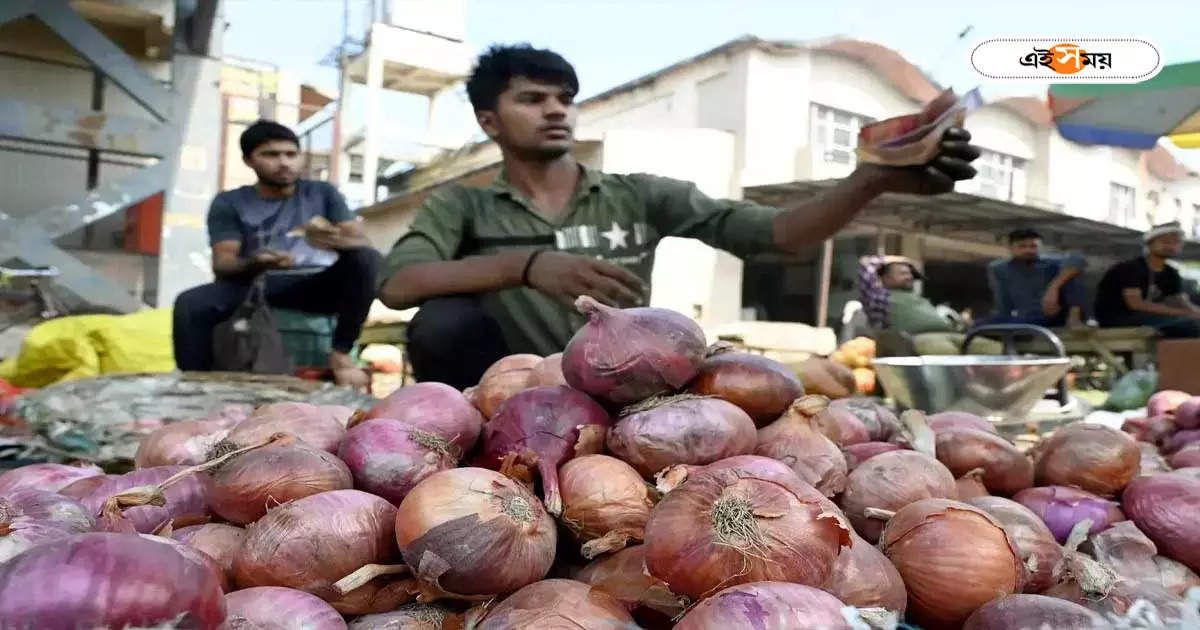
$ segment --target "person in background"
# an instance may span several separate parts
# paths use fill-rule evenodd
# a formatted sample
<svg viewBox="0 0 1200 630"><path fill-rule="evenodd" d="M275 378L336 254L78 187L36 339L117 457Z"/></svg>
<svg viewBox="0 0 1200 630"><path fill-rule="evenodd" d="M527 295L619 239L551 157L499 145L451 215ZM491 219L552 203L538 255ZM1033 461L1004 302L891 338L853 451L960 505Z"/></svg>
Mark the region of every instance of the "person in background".
<svg viewBox="0 0 1200 630"><path fill-rule="evenodd" d="M1168 261L1182 253L1184 231L1177 222L1153 227L1143 235L1144 255L1115 265L1105 273L1098 288L1095 306L1096 316L1101 326L1110 327L1148 326L1156 329L1164 336L1174 338L1200 338L1200 309L1184 294L1181 274Z"/></svg>
<svg viewBox="0 0 1200 630"><path fill-rule="evenodd" d="M655 246L667 236L694 238L742 257L769 251L798 252L833 235L883 191L936 194L953 190L954 182L975 175L970 162L980 155L965 129L952 128L942 137L938 156L927 165L899 168L864 164L822 196L783 211L749 202L711 199L692 183L644 174L609 175L583 167L572 154L579 82L573 67L555 52L522 45L492 47L480 57L466 87L480 127L501 149L504 169L489 188L446 187L434 192L419 209L409 232L399 239L386 258L380 299L394 310L421 306L408 328L407 351L417 380L438 381L460 388L475 384L490 363L509 353L549 354L561 351L584 319L570 305L581 294L613 306L646 305Z"/></svg>
<svg viewBox="0 0 1200 630"><path fill-rule="evenodd" d="M266 300L272 306L338 316L333 338L330 365L338 384L365 387L367 377L350 356L373 301L381 255L370 246L360 224L350 212L342 196L330 183L299 179L300 159L298 137L288 128L275 122L259 121L249 126L239 138L244 161L257 175L257 183L218 194L212 201L207 220L215 282L184 291L175 300L173 330L176 363L182 371L205 371L213 369L213 328L230 317L246 297L253 278L266 273Z"/></svg>
<svg viewBox="0 0 1200 630"><path fill-rule="evenodd" d="M1075 253L1060 257L1041 256L1041 237L1034 229L1022 228L1012 231L1008 236L1011 258L993 261L988 268L988 279L993 295L993 315L979 324L1022 323L1048 327L1077 326L1083 325L1086 292L1080 277L1086 266L1085 258Z"/></svg>

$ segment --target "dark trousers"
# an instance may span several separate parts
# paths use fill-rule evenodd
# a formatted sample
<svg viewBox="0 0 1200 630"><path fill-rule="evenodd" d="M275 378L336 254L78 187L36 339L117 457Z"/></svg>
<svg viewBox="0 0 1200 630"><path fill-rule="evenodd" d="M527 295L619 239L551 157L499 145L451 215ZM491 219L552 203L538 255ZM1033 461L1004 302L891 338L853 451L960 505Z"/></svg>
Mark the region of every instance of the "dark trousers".
<svg viewBox="0 0 1200 630"><path fill-rule="evenodd" d="M1062 287L1059 295L1061 307L1058 314L1050 317L1040 313L1022 316L1018 315L997 315L978 322L977 325L1001 324L1026 324L1051 328L1063 327L1066 323L1071 308L1079 307L1082 311L1082 316L1086 321L1088 312L1086 289L1079 278L1074 278Z"/></svg>
<svg viewBox="0 0 1200 630"><path fill-rule="evenodd" d="M350 352L359 336L374 297L378 272L382 257L372 247L341 251L335 264L318 273L306 274L275 274L267 276L266 299L270 306L338 316L333 336L332 346L335 351ZM198 286L183 292L176 298L173 315L173 341L177 366L183 371L209 371L213 364L213 331L218 324L229 319L246 297L250 286L249 282L219 279L214 283Z"/></svg>
<svg viewBox="0 0 1200 630"><path fill-rule="evenodd" d="M1155 328L1166 338L1195 338L1200 337L1200 322L1194 319L1147 313L1131 312L1120 315L1102 318L1099 323L1104 327L1134 327L1141 326Z"/></svg>
<svg viewBox="0 0 1200 630"><path fill-rule="evenodd" d="M440 382L461 390L477 384L488 367L508 353L499 325L483 308L476 296L448 296L430 299L423 303L407 328L407 355L417 381Z"/></svg>

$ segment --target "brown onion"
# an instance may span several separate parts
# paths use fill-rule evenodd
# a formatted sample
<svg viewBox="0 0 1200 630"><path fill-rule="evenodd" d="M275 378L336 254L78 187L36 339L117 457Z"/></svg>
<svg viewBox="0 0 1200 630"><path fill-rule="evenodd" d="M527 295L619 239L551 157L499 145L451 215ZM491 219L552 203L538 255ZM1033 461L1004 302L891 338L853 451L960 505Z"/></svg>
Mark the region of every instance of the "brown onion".
<svg viewBox="0 0 1200 630"><path fill-rule="evenodd" d="M924 499L901 507L889 521L881 536L880 547L903 578L909 594L908 615L926 629L957 628L979 607L997 597L1021 591L1024 572L1017 549L999 522L983 511L965 503L944 499Z"/></svg>
<svg viewBox="0 0 1200 630"><path fill-rule="evenodd" d="M437 435L453 444L462 454L472 449L478 440L484 420L480 412L462 393L445 384L433 382L423 382L406 386L396 390L367 411L358 413L348 424L352 428L363 422L380 418L398 421L419 430Z"/></svg>
<svg viewBox="0 0 1200 630"><path fill-rule="evenodd" d="M1107 620L1097 613L1077 604L1057 598L1028 594L1012 594L988 602L971 614L963 625L962 630L1011 630L1048 628L1054 630L1096 630L1109 627Z"/></svg>
<svg viewBox="0 0 1200 630"><path fill-rule="evenodd" d="M779 362L757 354L733 351L730 346L718 343L713 346L700 366L699 372L688 386L688 391L698 395L718 397L736 405L748 414L758 427L762 427L772 422L785 412L794 400L804 395L804 388L794 371Z"/></svg>
<svg viewBox="0 0 1200 630"><path fill-rule="evenodd" d="M611 595L604 591L578 581L562 579L548 579L525 586L482 614L481 618L468 622L468 627L474 630L514 630L520 628L571 629L638 630L637 626L627 610Z"/></svg>
<svg viewBox="0 0 1200 630"><path fill-rule="evenodd" d="M645 545L634 545L595 560L576 573L574 579L590 584L611 594L628 607L637 619L648 618L660 623L678 616L685 608L680 598L672 593L666 583L648 574L645 568Z"/></svg>
<svg viewBox="0 0 1200 630"><path fill-rule="evenodd" d="M76 466L48 463L32 464L16 468L0 474L0 495L23 489L33 489L49 492L55 492L82 479L105 476L103 471L96 465Z"/></svg>
<svg viewBox="0 0 1200 630"><path fill-rule="evenodd" d="M1026 570L1026 580L1024 588L1025 593L1039 593L1050 587L1056 579L1056 570L1062 558L1062 549L1045 523L1035 514L1020 503L1000 497L984 496L963 501L986 512L999 522L1016 546L1021 560Z"/></svg>
<svg viewBox="0 0 1200 630"><path fill-rule="evenodd" d="M883 453L903 449L900 445L888 442L862 442L864 443L853 444L842 448L842 452L846 460L848 471L851 471L864 461L876 455Z"/></svg>
<svg viewBox="0 0 1200 630"><path fill-rule="evenodd" d="M333 453L337 453L338 447L346 432L345 426L327 409L304 403L285 402L265 405L256 409L250 417L233 428L225 439L239 446L247 446L264 440L277 433L289 433L313 447Z"/></svg>
<svg viewBox="0 0 1200 630"><path fill-rule="evenodd" d="M1002 495L1010 495L1033 486L1033 463L1010 442L997 435L970 429L944 429L936 432L936 456L955 476L961 476L977 468L983 469L982 482L989 492Z"/></svg>
<svg viewBox="0 0 1200 630"><path fill-rule="evenodd" d="M1200 443L1193 443L1177 451L1168 458L1168 463L1174 468L1200 467Z"/></svg>
<svg viewBox="0 0 1200 630"><path fill-rule="evenodd" d="M136 468L170 465L193 466L207 461L210 452L217 443L224 439L237 422L236 418L219 417L188 420L171 423L157 429L142 439L134 458Z"/></svg>
<svg viewBox="0 0 1200 630"><path fill-rule="evenodd" d="M235 583L236 579L233 571L234 559L245 537L245 529L227 524L208 523L185 527L172 531L171 538L181 542L211 557L222 568L228 582Z"/></svg>
<svg viewBox="0 0 1200 630"><path fill-rule="evenodd" d="M956 480L956 496L957 500L965 502L972 498L983 496L991 496L982 480L983 474L983 469L977 468L963 475Z"/></svg>
<svg viewBox="0 0 1200 630"><path fill-rule="evenodd" d="M568 385L562 371L562 353L556 353L547 356L534 365L530 371L526 385L528 387Z"/></svg>
<svg viewBox="0 0 1200 630"><path fill-rule="evenodd" d="M884 527L883 521L866 516L866 508L872 508L895 511L915 501L930 498L948 498L956 496L957 489L954 477L945 466L932 457L914 451L900 450L876 455L860 465L849 474L845 491L840 502L843 510L860 536L872 543L877 542Z"/></svg>
<svg viewBox="0 0 1200 630"><path fill-rule="evenodd" d="M994 425L986 419L971 413L956 411L949 411L929 415L928 420L928 425L935 432L951 429L972 429L992 433L997 433Z"/></svg>
<svg viewBox="0 0 1200 630"><path fill-rule="evenodd" d="M657 490L661 493L665 494L681 484L690 476L697 473L728 469L736 469L755 474L761 477L779 477L796 481L801 481L794 471L784 463L772 458L754 455L740 455L723 459L704 466L680 465L668 467L655 476Z"/></svg>
<svg viewBox="0 0 1200 630"><path fill-rule="evenodd" d="M867 397L852 397L835 400L830 403L830 409L846 409L855 415L867 430L870 441L879 442L888 442L901 434L903 429L899 420L895 413L876 399Z"/></svg>
<svg viewBox="0 0 1200 630"><path fill-rule="evenodd" d="M493 364L485 371L474 393L474 403L487 419L492 419L506 400L515 394L527 388L532 370L542 361L542 357L532 354L517 354L504 357Z"/></svg>
<svg viewBox="0 0 1200 630"><path fill-rule="evenodd" d="M1129 484L1122 497L1124 508L1129 517L1157 546L1160 553L1184 564L1194 571L1200 571L1200 486L1200 482L1177 474L1169 473L1137 478Z"/></svg>
<svg viewBox="0 0 1200 630"><path fill-rule="evenodd" d="M600 554L623 549L630 540L641 541L644 535L644 528L653 504L649 488L637 471L620 460L604 455L588 455L570 460L559 468L559 481L563 502L562 521L579 541L583 542L582 555L590 560Z"/></svg>
<svg viewBox="0 0 1200 630"><path fill-rule="evenodd" d="M496 472L480 468L457 468L436 473L423 480L407 495L396 511L395 522L396 539L407 563L418 577L425 598L464 596L491 596L510 593L545 577L554 559L558 537L554 522L534 495L517 482Z"/></svg>
<svg viewBox="0 0 1200 630"><path fill-rule="evenodd" d="M1076 423L1059 428L1039 446L1035 466L1037 485L1050 485L1073 486L1103 496L1112 496L1120 492L1137 474L1141 456L1135 441L1127 435L1115 429L1096 424Z"/></svg>
<svg viewBox="0 0 1200 630"><path fill-rule="evenodd" d="M837 445L817 429L816 417L827 409L828 399L821 396L806 396L795 401L779 420L758 431L755 454L777 459L791 467L803 481L812 485L828 497L838 494L845 488L847 472L845 459ZM842 412L852 418L852 414Z"/></svg>
<svg viewBox="0 0 1200 630"><path fill-rule="evenodd" d="M847 605L862 608L881 608L898 613L903 618L907 603L907 592L902 578L890 561L873 545L854 534L851 546L840 553L830 579L822 588Z"/></svg>
<svg viewBox="0 0 1200 630"><path fill-rule="evenodd" d="M206 488L209 506L215 514L232 523L243 525L257 521L271 508L298 499L326 491L351 489L354 485L349 469L341 460L328 452L298 441L287 443L273 444L239 455L201 476Z"/></svg>
<svg viewBox="0 0 1200 630"><path fill-rule="evenodd" d="M1092 520L1091 533L1097 533L1126 518L1119 505L1114 502L1085 491L1061 486L1050 486L1027 489L1014 496L1014 500L1027 507L1044 521L1059 542L1065 542L1073 527L1084 520Z"/></svg>
<svg viewBox="0 0 1200 630"><path fill-rule="evenodd" d="M1200 587L1200 575L1176 560L1160 555L1155 555L1154 561L1159 570L1159 581L1167 591L1176 597L1183 597L1188 589L1195 587Z"/></svg>
<svg viewBox="0 0 1200 630"><path fill-rule="evenodd" d="M729 457L753 452L757 438L754 425L746 413L731 403L715 398L704 398L691 395L681 395L651 400L629 408L608 434L607 445L609 451L632 466L647 479L669 466L683 464L704 465Z"/></svg>
<svg viewBox="0 0 1200 630"><path fill-rule="evenodd" d="M455 467L460 453L455 445L440 435L419 429L398 420L379 418L358 425L349 430L339 449L338 456L344 461L353 477L355 487L387 499L394 504L399 504L411 489L423 479L436 472Z"/></svg>
<svg viewBox="0 0 1200 630"><path fill-rule="evenodd" d="M828 582L841 547L851 543L849 526L821 494L803 482L773 476L763 477L734 468L696 474L668 494L653 510L646 527L646 565L650 574L666 582L674 593L698 600L731 585L767 580L778 580L818 586Z"/></svg>
<svg viewBox="0 0 1200 630"><path fill-rule="evenodd" d="M802 628L828 630L847 630L851 628L842 615L843 602L831 595L811 587L779 581L760 581L727 588L697 604L675 626L676 630L729 630L743 628L757 630L788 630Z"/></svg>
<svg viewBox="0 0 1200 630"><path fill-rule="evenodd" d="M437 605L410 603L390 612L378 613L357 617L348 623L348 630L448 630L462 626L461 615Z"/></svg>

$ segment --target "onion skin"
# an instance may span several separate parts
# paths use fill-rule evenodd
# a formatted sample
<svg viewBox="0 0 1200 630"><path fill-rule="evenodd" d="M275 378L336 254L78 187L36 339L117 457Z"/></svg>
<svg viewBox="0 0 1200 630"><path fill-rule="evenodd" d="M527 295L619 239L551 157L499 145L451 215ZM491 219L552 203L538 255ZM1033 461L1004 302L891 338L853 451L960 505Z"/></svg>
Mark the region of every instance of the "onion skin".
<svg viewBox="0 0 1200 630"><path fill-rule="evenodd" d="M1177 390L1160 390L1150 396L1146 404L1147 414L1150 417L1168 414L1174 415L1179 407L1184 403L1188 401L1192 396L1185 392Z"/></svg>
<svg viewBox="0 0 1200 630"><path fill-rule="evenodd" d="M845 409L854 414L868 431L869 441L878 442L887 442L902 434L902 426L896 414L873 398L865 397L852 397L834 400L830 404L830 409Z"/></svg>
<svg viewBox="0 0 1200 630"><path fill-rule="evenodd" d="M1047 439L1039 444L1035 470L1037 484L1041 486L1055 485L1076 487L1101 496L1113 496L1120 492L1137 474L1141 456L1135 441L1127 435L1115 429L1096 424L1075 423L1059 428Z"/></svg>
<svg viewBox="0 0 1200 630"><path fill-rule="evenodd" d="M848 471L851 471L863 462L876 455L883 453L903 449L900 445L888 442L877 442L873 441L854 444L842 448L842 452L846 460Z"/></svg>
<svg viewBox="0 0 1200 630"><path fill-rule="evenodd" d="M147 625L171 621L186 613L189 627L201 630L215 630L227 615L218 578L211 570L183 556L172 546L130 535L107 533L85 533L55 544L37 546L0 566L0 619L19 620L28 627L40 630L75 630L79 628L109 627L122 628L128 625Z"/></svg>
<svg viewBox="0 0 1200 630"><path fill-rule="evenodd" d="M1024 573L1016 547L1000 524L984 511L964 503L945 499L924 499L902 507L888 522L881 536L880 548L892 562L904 580L909 596L908 616L926 629L957 628L977 609L998 596L1021 592Z"/></svg>
<svg viewBox="0 0 1200 630"><path fill-rule="evenodd" d="M410 597L407 592L395 592L393 583L371 582L343 596L333 590L333 584L367 564L389 564L395 559L394 532L395 508L384 499L356 490L334 490L299 499L273 509L248 529L243 543L235 557L234 573L238 587L281 586L309 592L328 602L339 612L346 614L360 614L390 610Z"/></svg>
<svg viewBox="0 0 1200 630"><path fill-rule="evenodd" d="M360 423L379 418L384 418L399 421L418 429L438 435L454 444L462 454L472 449L478 441L485 418L464 395L450 386L441 383L425 382L406 386L396 390L369 410L351 420L351 429Z"/></svg>
<svg viewBox="0 0 1200 630"><path fill-rule="evenodd" d="M1176 468L1200 467L1200 443L1192 443L1171 455L1167 460L1171 467Z"/></svg>
<svg viewBox="0 0 1200 630"><path fill-rule="evenodd" d="M791 467L801 479L830 498L845 489L847 474L847 467L844 456L832 440L818 430L816 417L826 410L827 399L819 396L807 396L795 401L779 420L758 431L755 454L777 459ZM853 419L857 421L850 412L841 412Z"/></svg>
<svg viewBox="0 0 1200 630"><path fill-rule="evenodd" d="M1154 561L1159 570L1159 579L1164 588L1174 596L1182 598L1189 588L1200 586L1200 575L1179 562L1161 555L1155 555Z"/></svg>
<svg viewBox="0 0 1200 630"><path fill-rule="evenodd" d="M738 628L752 628L756 630L790 630L796 628L819 628L823 630L850 630L841 612L843 605L836 597L812 587L777 581L761 581L727 588L699 603L686 614L675 627L676 630L724 630Z"/></svg>
<svg viewBox="0 0 1200 630"><path fill-rule="evenodd" d="M585 558L591 559L600 554L623 549L629 540L641 541L653 503L648 486L637 471L620 460L604 455L587 455L569 461L560 468L559 473L563 503L562 521L579 541L585 543L582 552Z"/></svg>
<svg viewBox="0 0 1200 630"><path fill-rule="evenodd" d="M1051 532L1060 543L1065 543L1074 525L1086 519L1091 519L1093 523L1088 535L1103 531L1114 523L1127 519L1118 504L1091 493L1073 488L1057 486L1029 488L1015 495L1013 499L1028 508L1046 523Z"/></svg>
<svg viewBox="0 0 1200 630"><path fill-rule="evenodd" d="M457 621L459 616L440 606L415 603L409 603L394 611L360 616L349 622L347 630L449 630L458 626L448 625Z"/></svg>
<svg viewBox="0 0 1200 630"><path fill-rule="evenodd" d="M1194 571L1200 571L1200 532L1196 532L1200 524L1200 481L1176 474L1162 474L1136 479L1130 483L1123 496L1123 505L1129 517L1143 533L1153 541L1161 554L1182 563Z"/></svg>
<svg viewBox="0 0 1200 630"><path fill-rule="evenodd" d="M27 488L0 495L0 564L37 545L68 538L76 534L92 531L95 527L95 521L82 504L75 500L56 493Z"/></svg>
<svg viewBox="0 0 1200 630"><path fill-rule="evenodd" d="M204 484L197 475L189 475L163 491L166 501L165 506L141 505L124 509L120 520L125 521L138 533L151 534L166 521L175 519L177 523L207 520L209 513L207 494ZM123 475L111 476L80 501L92 515L99 515L107 499L116 494L141 486L156 485L186 468L181 466L160 466L135 470ZM105 527L114 526L102 518L98 526Z"/></svg>
<svg viewBox="0 0 1200 630"><path fill-rule="evenodd" d="M802 481L790 467L776 459L755 455L739 455L722 459L704 466L682 465L669 467L656 475L656 489L663 494L669 492L687 480L691 475L703 472L712 472L720 470L737 469L764 478L781 478L793 481Z"/></svg>
<svg viewBox="0 0 1200 630"><path fill-rule="evenodd" d="M102 484L116 475L102 475L104 474L79 479L69 484L58 490L58 494L79 500L89 495Z"/></svg>
<svg viewBox="0 0 1200 630"><path fill-rule="evenodd" d="M236 583L236 578L233 569L235 557L245 537L245 529L227 524L208 523L199 525L190 526L175 530L171 534L171 538L189 546L211 557L223 571L229 584Z"/></svg>
<svg viewBox="0 0 1200 630"><path fill-rule="evenodd" d="M1121 577L1131 582L1150 581L1159 582L1161 573L1154 559L1157 554L1157 549L1153 542L1130 521L1121 521L1104 531L1091 536L1087 543L1091 548L1091 554L1098 561L1114 571Z"/></svg>
<svg viewBox="0 0 1200 630"><path fill-rule="evenodd" d="M666 496L651 513L646 529L646 568L651 575L666 582L673 593L699 600L731 585L768 580L786 581L818 586L828 582L842 546L851 544L851 530L839 512L817 491L803 482L775 477L760 477L735 468L694 475Z"/></svg>
<svg viewBox="0 0 1200 630"><path fill-rule="evenodd" d="M333 453L337 453L338 447L346 432L345 426L328 409L304 403L284 402L265 405L256 409L250 417L233 428L225 439L241 447L258 443L266 440L276 433L289 433L313 447Z"/></svg>
<svg viewBox="0 0 1200 630"><path fill-rule="evenodd" d="M781 363L761 355L746 352L724 351L718 349L705 358L695 379L689 384L688 391L697 395L718 397L737 406L747 413L759 428L774 421L787 410L793 401L805 394L803 386L792 370Z"/></svg>
<svg viewBox="0 0 1200 630"><path fill-rule="evenodd" d="M601 304L586 295L575 301L576 309L590 320L575 333L563 353L562 370L569 385L615 407L622 407L655 396L676 392L696 376L706 355L704 332L696 322L681 314L667 309L647 308L615 309Z"/></svg>
<svg viewBox="0 0 1200 630"><path fill-rule="evenodd" d="M840 552L831 579L821 588L847 605L862 608L878 607L897 612L903 618L907 603L907 592L902 578L890 561L874 546L855 534L851 547Z"/></svg>
<svg viewBox="0 0 1200 630"><path fill-rule="evenodd" d="M1063 550L1057 543L1053 534L1041 519L1024 505L1002 497L987 496L970 499L965 502L986 512L1000 524L1016 546L1020 559L1026 570L1025 593L1039 593L1053 585L1057 577L1055 571L1063 556Z"/></svg>
<svg viewBox="0 0 1200 630"><path fill-rule="evenodd" d="M621 418L610 431L607 438L607 447L610 452L629 464L647 479L668 467L681 464L706 465L732 456L749 454L754 451L757 440L754 424L747 414L735 405L720 399L682 396L662 399L661 403L648 409L636 411Z"/></svg>
<svg viewBox="0 0 1200 630"><path fill-rule="evenodd" d="M1180 429L1189 430L1200 429L1200 396L1193 396L1180 404L1174 411L1177 424Z"/></svg>
<svg viewBox="0 0 1200 630"><path fill-rule="evenodd" d="M546 386L567 386L568 384L562 371L562 353L554 353L543 358L530 370L526 388Z"/></svg>
<svg viewBox="0 0 1200 630"><path fill-rule="evenodd" d="M584 567L574 575L574 579L590 584L614 596L631 610L636 618L644 616L655 616L654 620L661 624L679 615L685 608L681 599L672 593L666 583L645 572L645 545L634 545L597 559Z"/></svg>
<svg viewBox="0 0 1200 630"><path fill-rule="evenodd" d="M415 428L399 420L376 419L351 428L340 446L338 455L348 468L356 488L382 497L396 505L422 480L431 474L455 467L460 451L442 436Z"/></svg>
<svg viewBox="0 0 1200 630"><path fill-rule="evenodd" d="M240 627L238 623L260 624L272 629L287 630L347 630L347 624L336 610L323 600L311 594L296 589L266 586L250 588L227 594L225 600L228 616L225 624L235 630Z"/></svg>
<svg viewBox="0 0 1200 630"><path fill-rule="evenodd" d="M965 502L972 498L983 496L991 496L980 477L981 473L975 472L981 469L978 469L960 477L956 481L956 496L957 500Z"/></svg>
<svg viewBox="0 0 1200 630"><path fill-rule="evenodd" d="M627 610L613 597L604 591L578 581L562 579L550 579L540 581L526 586L485 612L481 618L467 626L473 630L514 630L518 628L567 628L617 630L638 630L637 626Z"/></svg>
<svg viewBox="0 0 1200 630"><path fill-rule="evenodd" d="M490 470L478 468L458 468L436 473L419 483L400 504L395 517L396 540L407 564L412 568L425 589L436 594L475 596L511 593L544 577L553 564L557 542L557 531L553 521L533 494L512 479Z"/></svg>
<svg viewBox="0 0 1200 630"><path fill-rule="evenodd" d="M93 465L85 466L72 466L48 463L23 466L10 470L0 475L0 495L23 489L34 489L49 492L57 492L64 487L78 480L91 477L101 476L105 473L98 467Z"/></svg>
<svg viewBox="0 0 1200 630"><path fill-rule="evenodd" d="M237 422L237 418L219 417L217 418L204 418L174 422L157 429L142 439L134 458L135 466L141 468L169 465L190 466L204 463L208 458L208 454L217 443L224 439Z"/></svg>
<svg viewBox="0 0 1200 630"><path fill-rule="evenodd" d="M298 441L283 444L273 444L239 455L201 477L205 485L209 506L215 514L232 523L243 525L256 521L264 516L268 509L290 501L327 491L353 488L350 471L342 461L327 452Z"/></svg>
<svg viewBox="0 0 1200 630"><path fill-rule="evenodd" d="M233 590L231 584L221 566L210 556L190 546L171 538L147 534L137 534L139 537L170 546L187 559L203 567L217 577L221 589L225 594Z"/></svg>
<svg viewBox="0 0 1200 630"><path fill-rule="evenodd" d="M487 419L493 418L499 411L502 406L510 397L527 388L533 368L542 362L542 357L532 354L517 354L503 357L489 367L482 376L473 394L473 402Z"/></svg>
<svg viewBox="0 0 1200 630"><path fill-rule="evenodd" d="M1170 471L1171 467L1155 445L1147 442L1140 441L1137 443L1140 453L1139 476L1145 476Z"/></svg>
<svg viewBox="0 0 1200 630"><path fill-rule="evenodd" d="M986 603L968 617L961 630L1009 630L1047 628L1058 630L1097 630L1110 627L1109 622L1101 615L1075 603L1056 598L1030 594L1012 594Z"/></svg>
<svg viewBox="0 0 1200 630"><path fill-rule="evenodd" d="M992 423L984 418L968 412L948 411L930 415L927 420L929 426L935 433L951 429L971 429L996 434L997 431Z"/></svg>
<svg viewBox="0 0 1200 630"><path fill-rule="evenodd" d="M949 498L957 496L957 489L954 477L945 466L933 458L918 452L906 450L899 450L876 455L858 466L848 477L845 491L841 499L841 506L856 532L869 542L877 543L884 526L883 521L866 517L865 508L876 508L895 511L915 501L930 498Z"/></svg>
<svg viewBox="0 0 1200 630"><path fill-rule="evenodd" d="M988 492L1008 496L1033 486L1034 470L1032 462L1011 443L997 435L970 429L946 429L936 432L936 456L956 477L960 477L977 468L983 469L982 481Z"/></svg>

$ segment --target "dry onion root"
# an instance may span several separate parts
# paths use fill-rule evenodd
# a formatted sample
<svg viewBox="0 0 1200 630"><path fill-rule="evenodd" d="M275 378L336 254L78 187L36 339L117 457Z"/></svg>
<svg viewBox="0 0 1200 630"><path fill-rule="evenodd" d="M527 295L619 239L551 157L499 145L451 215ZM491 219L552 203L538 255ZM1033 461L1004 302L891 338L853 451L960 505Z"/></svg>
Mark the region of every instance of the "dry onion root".
<svg viewBox="0 0 1200 630"><path fill-rule="evenodd" d="M559 470L559 479L563 502L562 521L579 541L583 542L582 555L588 559L624 548L630 540L641 541L644 535L644 529L652 507L651 489L634 469L620 460L604 455L587 455L567 461Z"/></svg>

